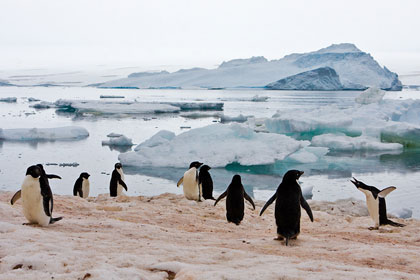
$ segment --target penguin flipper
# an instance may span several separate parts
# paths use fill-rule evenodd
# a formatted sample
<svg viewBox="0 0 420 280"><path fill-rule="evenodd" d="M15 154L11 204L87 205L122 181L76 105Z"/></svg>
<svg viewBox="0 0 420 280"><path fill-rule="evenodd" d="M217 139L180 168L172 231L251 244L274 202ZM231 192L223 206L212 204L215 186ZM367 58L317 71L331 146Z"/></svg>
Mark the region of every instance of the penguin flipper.
<svg viewBox="0 0 420 280"><path fill-rule="evenodd" d="M128 190L128 188L124 181L120 178L119 180L119 184L121 184L127 192Z"/></svg>
<svg viewBox="0 0 420 280"><path fill-rule="evenodd" d="M259 215L261 216L268 206L272 204L275 200L277 197L277 191L266 203L262 209Z"/></svg>
<svg viewBox="0 0 420 280"><path fill-rule="evenodd" d="M306 200L305 200L303 196L302 195L300 199L300 203L302 207L303 208L304 208L308 215L312 223L313 221L313 215L310 207Z"/></svg>
<svg viewBox="0 0 420 280"><path fill-rule="evenodd" d="M47 178L50 179L62 179L60 176L52 174L46 174Z"/></svg>
<svg viewBox="0 0 420 280"><path fill-rule="evenodd" d="M43 195L43 205L44 211L46 215L51 217L51 213L53 208L53 201L51 196Z"/></svg>
<svg viewBox="0 0 420 280"><path fill-rule="evenodd" d="M14 195L11 200L11 205L12 205L18 200L21 198L21 190L20 190L18 191L14 194Z"/></svg>
<svg viewBox="0 0 420 280"><path fill-rule="evenodd" d="M244 198L250 202L253 207L254 211L255 209L255 205L251 197L244 191Z"/></svg>
<svg viewBox="0 0 420 280"><path fill-rule="evenodd" d="M217 199L214 204L215 207L217 203L226 196L227 196L227 189L225 192L220 195Z"/></svg>
<svg viewBox="0 0 420 280"><path fill-rule="evenodd" d="M382 198L385 198L388 194L396 189L396 187L392 186L390 187L388 187L382 190L378 193L378 196Z"/></svg>
<svg viewBox="0 0 420 280"><path fill-rule="evenodd" d="M177 187L179 187L183 182L184 177L181 177L177 183Z"/></svg>

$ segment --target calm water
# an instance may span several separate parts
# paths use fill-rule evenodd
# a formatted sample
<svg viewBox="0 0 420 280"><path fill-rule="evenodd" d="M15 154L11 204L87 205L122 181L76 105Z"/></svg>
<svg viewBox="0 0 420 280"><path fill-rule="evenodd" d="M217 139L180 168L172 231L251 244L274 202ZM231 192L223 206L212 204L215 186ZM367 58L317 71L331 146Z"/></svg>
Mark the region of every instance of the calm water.
<svg viewBox="0 0 420 280"><path fill-rule="evenodd" d="M178 114L149 115L122 117L76 117L71 114L57 113L55 109L37 110L29 107L28 96L47 101L55 101L60 98L71 99L99 99L99 95L124 95L126 100L163 102L172 101L193 101L224 102L224 114L229 116L250 115L257 117L270 117L278 110L285 108L310 108L335 104L343 108L351 106L359 92L318 92L239 90L126 90L68 87L35 87L31 88L19 87L0 87L0 97L18 97L18 103L0 103L0 128L37 128L75 125L85 127L91 135L82 141L52 142L0 142L0 190L18 190L28 166L38 163L79 163L78 167L60 167L55 165L45 166L48 173L59 174L64 179L51 181L53 192L60 194L72 194L73 185L80 173L85 171L91 174L91 195L108 192L108 188L111 172L120 152L101 145L101 141L107 139L106 135L112 132L121 133L132 139L137 144L147 139L162 129L170 130L177 134L187 130L180 127L198 128L219 121L215 116L195 119L185 118ZM281 162L273 165L247 167L231 165L221 169L214 169L210 171L215 182L215 192L220 193L226 188L234 174L241 174L246 190L257 199L265 200L271 195L281 181L281 177L287 169L294 168L304 170L305 174L301 179L303 187L313 187L313 199L322 200L333 200L352 197L364 200L364 196L348 180L353 176L358 179L381 188L394 184L398 189L387 197L388 208L392 210L404 207L413 210L413 217L420 218L420 150L407 150L400 154L342 153L331 153L325 163L299 165ZM176 187L176 181L183 175L184 169L164 168L148 168L144 169L124 168L129 195L155 195L165 192L182 193L182 190ZM412 92L387 93L386 98L420 98L420 92ZM251 98L256 95L269 97L268 102L252 102Z"/></svg>

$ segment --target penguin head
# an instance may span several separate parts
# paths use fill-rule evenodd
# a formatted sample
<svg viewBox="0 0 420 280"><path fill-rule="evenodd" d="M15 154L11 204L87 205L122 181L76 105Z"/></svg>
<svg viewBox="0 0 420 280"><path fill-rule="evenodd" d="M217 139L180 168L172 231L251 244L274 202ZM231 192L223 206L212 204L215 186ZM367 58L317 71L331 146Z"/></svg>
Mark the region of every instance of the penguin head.
<svg viewBox="0 0 420 280"><path fill-rule="evenodd" d="M365 185L363 182L359 181L353 177L353 180L349 180L357 187L355 188L361 189L370 190L369 186Z"/></svg>
<svg viewBox="0 0 420 280"><path fill-rule="evenodd" d="M231 184L236 185L242 185L241 180L241 176L237 174L233 176Z"/></svg>
<svg viewBox="0 0 420 280"><path fill-rule="evenodd" d="M283 178L283 181L294 181L298 180L303 173L304 173L303 171L295 170L291 170L287 171Z"/></svg>
<svg viewBox="0 0 420 280"><path fill-rule="evenodd" d="M90 175L91 174L86 173L88 172L84 172L80 174L80 177L86 179L88 179Z"/></svg>
<svg viewBox="0 0 420 280"><path fill-rule="evenodd" d="M211 169L211 167L207 165L202 165L200 169L200 171L207 171Z"/></svg>
<svg viewBox="0 0 420 280"><path fill-rule="evenodd" d="M27 170L26 175L30 175L34 178L36 178L40 177L42 172L38 165L32 165L34 166L30 166Z"/></svg>
<svg viewBox="0 0 420 280"><path fill-rule="evenodd" d="M192 161L189 168L195 167L197 170L202 164L204 164L198 161L194 161L193 163Z"/></svg>
<svg viewBox="0 0 420 280"><path fill-rule="evenodd" d="M45 173L45 171L42 164L38 164L36 165L41 171L41 173Z"/></svg>
<svg viewBox="0 0 420 280"><path fill-rule="evenodd" d="M115 165L115 169L119 169L122 168L122 164L120 163L116 163Z"/></svg>

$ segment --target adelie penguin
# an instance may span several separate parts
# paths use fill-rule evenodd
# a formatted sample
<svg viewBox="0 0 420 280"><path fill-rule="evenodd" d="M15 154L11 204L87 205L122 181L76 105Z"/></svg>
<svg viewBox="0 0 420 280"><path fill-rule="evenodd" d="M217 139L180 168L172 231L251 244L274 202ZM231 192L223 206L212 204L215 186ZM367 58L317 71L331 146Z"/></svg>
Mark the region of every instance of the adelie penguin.
<svg viewBox="0 0 420 280"><path fill-rule="evenodd" d="M244 214L244 198L249 201L255 211L255 206L253 201L250 196L246 193L242 184L240 175L234 175L231 182L226 191L219 196L215 202L214 206L222 199L226 196L226 217L228 221L233 223L237 225L243 220Z"/></svg>
<svg viewBox="0 0 420 280"><path fill-rule="evenodd" d="M207 165L203 165L200 169L199 174L199 185L201 189L202 193L202 197L205 199L209 199L214 200L216 199L213 197L213 182L210 173L208 172L211 168L211 167Z"/></svg>
<svg viewBox="0 0 420 280"><path fill-rule="evenodd" d="M20 198L22 198L23 214L29 222L29 224L38 224L42 226L46 226L62 219L62 217L52 218L53 206L53 195L47 179L43 178L41 167L34 165L28 168L20 190L15 194L11 200L12 205Z"/></svg>
<svg viewBox="0 0 420 280"><path fill-rule="evenodd" d="M301 206L305 209L312 223L313 221L313 215L310 207L304 198L298 180L304 172L296 170L289 170L283 177L282 181L278 187L276 192L266 203L260 212L260 216L262 215L266 208L276 200L275 209L275 218L276 220L278 240L285 240L286 247L288 244L290 239L296 239L300 232Z"/></svg>
<svg viewBox="0 0 420 280"><path fill-rule="evenodd" d="M178 187L182 184L183 184L183 192L186 199L192 200L201 201L202 192L200 187L198 169L203 163L196 161L190 163L189 169L185 172L183 177L181 177L177 184L177 188Z"/></svg>
<svg viewBox="0 0 420 280"><path fill-rule="evenodd" d="M123 194L123 187L127 192L128 190L127 186L124 180L124 175L121 163L116 163L115 166L114 170L113 170L110 182L110 196L113 197L119 196Z"/></svg>
<svg viewBox="0 0 420 280"><path fill-rule="evenodd" d="M382 190L380 190L373 186L369 186L360 181L359 181L354 178L350 181L356 186L356 188L365 194L368 211L375 224L375 227L369 227L370 230L379 229L379 225L389 225L397 227L401 227L405 226L405 225L391 221L387 217L386 205L385 198L389 193L396 189L394 186L388 187Z"/></svg>
<svg viewBox="0 0 420 280"><path fill-rule="evenodd" d="M73 194L75 196L79 196L83 198L87 198L89 195L90 187L89 176L91 175L86 172L82 172L79 177L76 181L74 185Z"/></svg>

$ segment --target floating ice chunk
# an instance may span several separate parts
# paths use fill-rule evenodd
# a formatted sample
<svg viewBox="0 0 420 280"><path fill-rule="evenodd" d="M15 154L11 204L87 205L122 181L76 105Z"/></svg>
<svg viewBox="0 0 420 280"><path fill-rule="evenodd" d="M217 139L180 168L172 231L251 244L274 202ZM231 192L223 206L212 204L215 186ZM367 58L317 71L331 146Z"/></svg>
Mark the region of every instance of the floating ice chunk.
<svg viewBox="0 0 420 280"><path fill-rule="evenodd" d="M193 119L206 118L219 118L223 115L220 113L212 113L214 114L209 113L195 112L193 113L187 113L181 114L182 117L187 118Z"/></svg>
<svg viewBox="0 0 420 280"><path fill-rule="evenodd" d="M75 162L71 163L60 163L59 166L62 167L75 167L79 166L79 163Z"/></svg>
<svg viewBox="0 0 420 280"><path fill-rule="evenodd" d="M55 108L57 107L54 103L45 101L41 101L41 102L28 106L36 109L44 109Z"/></svg>
<svg viewBox="0 0 420 280"><path fill-rule="evenodd" d="M170 102L168 103L162 103L164 104L168 104L172 106L179 107L182 111L195 110L209 110L222 111L223 109L224 103L200 102Z"/></svg>
<svg viewBox="0 0 420 280"><path fill-rule="evenodd" d="M154 136L150 139L136 147L135 152L120 154L119 158L124 165L139 166L180 167L189 166L190 162L194 160L200 160L213 167L223 167L230 163L238 163L242 165L252 165L269 164L273 163L277 160L282 160L287 156L305 146L309 145L309 141L298 141L284 135L269 133L256 133L251 128L235 123L229 125L219 124L212 125L201 128L193 129L175 136L167 131L158 136ZM155 140L161 141L160 143Z"/></svg>
<svg viewBox="0 0 420 280"><path fill-rule="evenodd" d="M88 132L85 128L76 126L69 126L67 127L45 128L29 128L7 129L0 129L0 139L4 140L13 141L53 141L78 140L83 139L89 136Z"/></svg>
<svg viewBox="0 0 420 280"><path fill-rule="evenodd" d="M329 152L329 149L324 147L306 147L302 149L301 149L290 155L284 160L294 162L301 163L313 163L318 161Z"/></svg>
<svg viewBox="0 0 420 280"><path fill-rule="evenodd" d="M27 102L36 102L41 100L36 98L30 97L26 99L29 101Z"/></svg>
<svg viewBox="0 0 420 280"><path fill-rule="evenodd" d="M251 116L245 116L241 114L235 117L227 116L223 114L220 117L222 123L232 122L236 122L241 123L246 122L249 117L253 117Z"/></svg>
<svg viewBox="0 0 420 280"><path fill-rule="evenodd" d="M412 216L412 210L411 210L407 208L401 208L397 209L394 209L390 211L390 214L395 216L399 218L406 219L411 218Z"/></svg>
<svg viewBox="0 0 420 280"><path fill-rule="evenodd" d="M135 147L134 151L138 151L142 149L143 148L152 148L158 146L169 145L169 142L175 138L175 134L173 132L165 130L161 130L153 136L147 140Z"/></svg>
<svg viewBox="0 0 420 280"><path fill-rule="evenodd" d="M351 117L342 113L338 107L332 106L327 108L325 107L310 111L304 111L304 110L297 112L292 110L280 111L275 114L272 118L266 119L265 124L266 127L269 132L280 133L298 133L302 132L313 133L324 133L326 132L347 130L351 126L353 121Z"/></svg>
<svg viewBox="0 0 420 280"><path fill-rule="evenodd" d="M113 133L111 133L106 136L108 137L118 137L123 136L123 134Z"/></svg>
<svg viewBox="0 0 420 280"><path fill-rule="evenodd" d="M363 104L363 105L366 104L376 103L381 102L385 94L385 91L382 90L374 87L371 87L364 91L355 99L356 103Z"/></svg>
<svg viewBox="0 0 420 280"><path fill-rule="evenodd" d="M131 139L123 135L119 135L121 136L113 136L108 140L106 140L102 141L102 145L115 146L133 146L132 139Z"/></svg>
<svg viewBox="0 0 420 280"><path fill-rule="evenodd" d="M177 107L166 104L158 103L153 103L122 101L108 101L86 100L81 101L79 100L64 100L60 99L55 102L57 106L63 109L74 111L81 114L83 113L106 114L143 114L166 113L176 113L181 110Z"/></svg>
<svg viewBox="0 0 420 280"><path fill-rule="evenodd" d="M17 98L15 97L8 97L4 98L0 98L0 102L12 103L16 103L17 102Z"/></svg>
<svg viewBox="0 0 420 280"><path fill-rule="evenodd" d="M256 95L252 97L251 100L253 102L265 102L270 98L267 96L262 96Z"/></svg>
<svg viewBox="0 0 420 280"><path fill-rule="evenodd" d="M311 143L314 146L323 147L327 147L332 150L347 151L359 150L370 151L380 151L401 150L403 147L403 145L396 143L381 143L378 139L371 137L364 136L354 137L350 137L343 134L324 134L313 137Z"/></svg>
<svg viewBox="0 0 420 280"><path fill-rule="evenodd" d="M101 100L102 99L109 98L125 98L125 96L115 95L100 95Z"/></svg>

